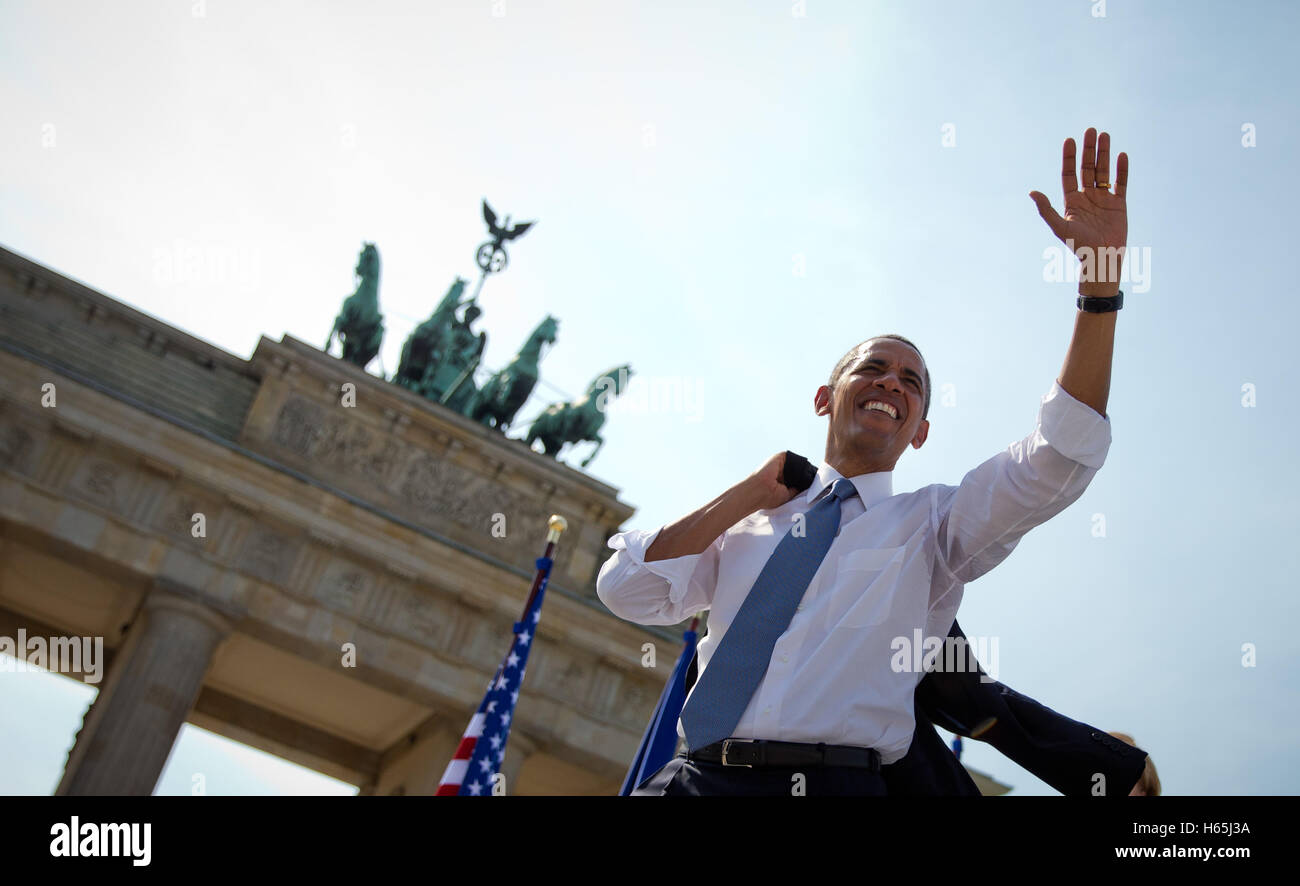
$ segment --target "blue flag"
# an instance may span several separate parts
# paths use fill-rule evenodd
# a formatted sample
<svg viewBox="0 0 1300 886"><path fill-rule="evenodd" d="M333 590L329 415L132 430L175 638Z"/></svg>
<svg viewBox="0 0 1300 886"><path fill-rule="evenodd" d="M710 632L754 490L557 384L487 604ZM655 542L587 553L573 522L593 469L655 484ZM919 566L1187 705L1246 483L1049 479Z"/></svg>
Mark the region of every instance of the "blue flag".
<svg viewBox="0 0 1300 886"><path fill-rule="evenodd" d="M678 740L677 725L687 695L686 674L695 652L697 636L695 620L684 634L684 648L663 691L620 791L619 796L627 796L640 784L669 762L674 756Z"/></svg>

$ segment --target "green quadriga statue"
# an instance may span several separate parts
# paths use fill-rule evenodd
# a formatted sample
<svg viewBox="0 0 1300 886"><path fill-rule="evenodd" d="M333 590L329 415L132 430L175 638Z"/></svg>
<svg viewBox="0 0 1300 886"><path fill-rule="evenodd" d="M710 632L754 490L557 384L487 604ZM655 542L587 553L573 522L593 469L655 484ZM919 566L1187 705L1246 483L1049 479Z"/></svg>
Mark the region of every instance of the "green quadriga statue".
<svg viewBox="0 0 1300 886"><path fill-rule="evenodd" d="M555 343L558 321L548 314L533 332L509 365L491 377L484 387L473 396L464 411L468 417L504 432L518 411L530 395L538 380L539 372L538 366L542 343L551 344Z"/></svg>
<svg viewBox="0 0 1300 886"><path fill-rule="evenodd" d="M382 340L384 329L378 305L378 289L380 273L380 256L374 243L365 243L355 269L359 281L356 291L344 300L341 310L335 321L325 347L327 354L336 334L342 344L342 359L363 368L378 354Z"/></svg>
<svg viewBox="0 0 1300 886"><path fill-rule="evenodd" d="M541 440L547 456L556 457L564 443L594 441L598 445L581 464L585 468L599 451L604 441L597 433L605 422L607 405L610 399L625 392L631 372L630 366L625 364L602 373L589 385L585 395L569 403L552 404L532 422L525 440L530 447L535 440Z"/></svg>
<svg viewBox="0 0 1300 886"><path fill-rule="evenodd" d="M415 328L404 344L399 365L391 381L406 388L419 392L427 371L436 366L444 356L440 349L442 341L456 323L455 313L462 305L461 298L467 284L467 280L457 277L428 319Z"/></svg>

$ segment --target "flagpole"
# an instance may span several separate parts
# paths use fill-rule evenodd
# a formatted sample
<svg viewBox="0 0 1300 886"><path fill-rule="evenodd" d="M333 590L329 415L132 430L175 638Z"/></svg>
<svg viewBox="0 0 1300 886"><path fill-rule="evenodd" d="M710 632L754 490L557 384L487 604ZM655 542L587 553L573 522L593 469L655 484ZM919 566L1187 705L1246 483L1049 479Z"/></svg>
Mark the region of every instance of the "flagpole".
<svg viewBox="0 0 1300 886"><path fill-rule="evenodd" d="M548 521L547 545L542 558L546 560L552 560L552 556L561 534L567 529L567 521L561 515L552 515ZM542 583L546 577L540 567L535 575L531 589L519 621L525 620L532 607L535 598Z"/></svg>

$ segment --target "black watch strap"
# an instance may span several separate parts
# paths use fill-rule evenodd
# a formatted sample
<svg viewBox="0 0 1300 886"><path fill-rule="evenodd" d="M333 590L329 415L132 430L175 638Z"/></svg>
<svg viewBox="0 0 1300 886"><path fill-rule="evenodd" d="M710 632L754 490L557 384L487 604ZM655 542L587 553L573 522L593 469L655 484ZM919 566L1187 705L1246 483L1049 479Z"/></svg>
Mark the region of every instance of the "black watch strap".
<svg viewBox="0 0 1300 886"><path fill-rule="evenodd" d="M1107 297L1092 297L1080 295L1076 303L1079 310L1092 313L1100 313L1117 311L1123 307L1123 292L1119 291L1115 296Z"/></svg>

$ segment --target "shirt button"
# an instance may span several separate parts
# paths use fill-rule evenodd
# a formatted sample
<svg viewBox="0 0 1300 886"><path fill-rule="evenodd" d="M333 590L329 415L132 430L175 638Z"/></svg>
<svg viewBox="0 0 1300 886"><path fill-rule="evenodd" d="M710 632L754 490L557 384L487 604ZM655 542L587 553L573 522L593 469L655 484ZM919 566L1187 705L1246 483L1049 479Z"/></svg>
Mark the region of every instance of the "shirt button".
<svg viewBox="0 0 1300 886"><path fill-rule="evenodd" d="M781 659L784 662L788 662L788 654L782 654Z"/></svg>
<svg viewBox="0 0 1300 886"><path fill-rule="evenodd" d="M771 712L771 707L767 705L764 709L764 713L766 714Z"/></svg>

